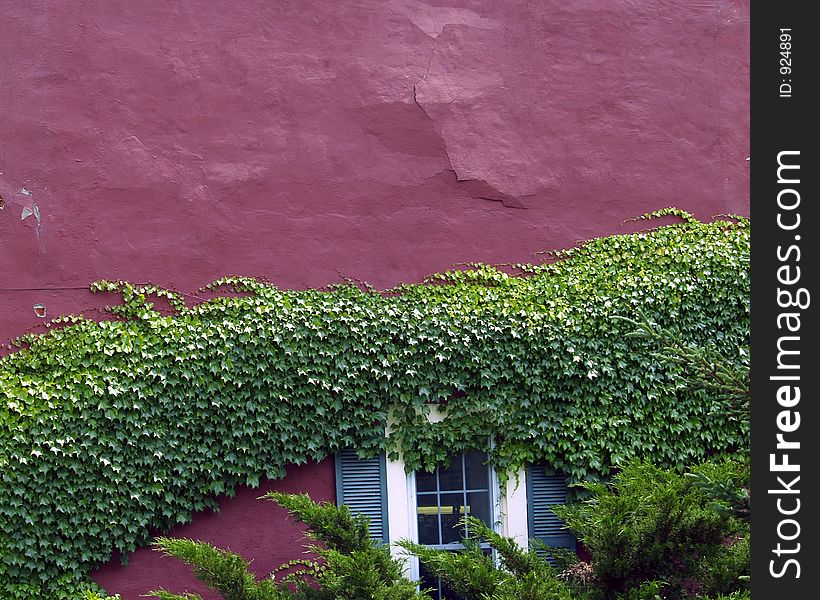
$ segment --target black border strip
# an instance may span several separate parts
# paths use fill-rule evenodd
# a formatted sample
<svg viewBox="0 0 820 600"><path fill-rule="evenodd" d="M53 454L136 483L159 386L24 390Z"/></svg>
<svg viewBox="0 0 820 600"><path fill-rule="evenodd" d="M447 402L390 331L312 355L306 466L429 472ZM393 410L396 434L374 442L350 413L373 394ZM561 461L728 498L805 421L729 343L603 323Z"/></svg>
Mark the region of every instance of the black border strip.
<svg viewBox="0 0 820 600"><path fill-rule="evenodd" d="M786 598L798 600L818 597L818 532L811 520L820 507L814 481L818 455L817 372L817 331L816 306L820 301L816 244L820 223L817 213L817 180L820 173L814 135L820 105L816 92L817 25L808 14L813 2L757 2L751 8L751 184L752 245L751 258L752 298L751 358L752 362L752 599L759 600Z"/></svg>

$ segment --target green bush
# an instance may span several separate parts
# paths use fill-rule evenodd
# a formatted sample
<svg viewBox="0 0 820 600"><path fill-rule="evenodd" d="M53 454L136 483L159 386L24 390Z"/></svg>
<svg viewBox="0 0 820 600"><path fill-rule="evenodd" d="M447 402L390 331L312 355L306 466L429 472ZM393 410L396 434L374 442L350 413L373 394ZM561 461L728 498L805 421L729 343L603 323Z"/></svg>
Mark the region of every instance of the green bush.
<svg viewBox="0 0 820 600"><path fill-rule="evenodd" d="M639 586L627 590L616 595L617 600L662 600L664 597L664 591L667 586L663 581L652 580L643 582Z"/></svg>
<svg viewBox="0 0 820 600"><path fill-rule="evenodd" d="M194 567L194 575L209 587L217 591L226 600L282 600L288 597L280 584L272 579L258 580L249 570L249 563L234 553L216 548L206 543L186 539L168 538L158 538L155 542L155 546L169 556L173 556ZM164 590L157 590L149 593L163 600L202 600L197 594L176 595Z"/></svg>
<svg viewBox="0 0 820 600"><path fill-rule="evenodd" d="M216 548L206 543L184 539L160 538L154 543L158 549L193 566L196 577L227 600L429 600L429 596L417 591L415 583L405 578L402 563L392 557L388 547L369 538L367 517L353 515L346 506L339 507L328 503L315 504L307 495L294 495L272 492L265 496L287 509L289 513L307 525L308 536L321 544L307 547L319 557L314 560L292 561L279 567L267 578L258 580L249 570L247 561L237 554ZM202 600L196 595L177 595L164 590L150 592L161 600ZM276 575L284 571L290 571L277 579Z"/></svg>
<svg viewBox="0 0 820 600"><path fill-rule="evenodd" d="M737 591L727 594L719 594L713 597L697 596L696 600L750 600L750 590L743 590L741 591Z"/></svg>
<svg viewBox="0 0 820 600"><path fill-rule="evenodd" d="M747 527L750 519L751 508L750 499L750 455L738 455L731 459L722 461L708 462L694 468L686 475L691 478L693 485L711 499L710 506L717 511L727 513L745 523Z"/></svg>
<svg viewBox="0 0 820 600"><path fill-rule="evenodd" d="M731 476L748 468L748 461L727 460L717 463L707 463L692 470L695 477L637 462L626 465L610 484L594 483L584 484L593 496L584 502L555 508L556 512L592 554L592 564L599 587L610 597L629 592L651 581L663 582L662 598L680 598L699 592L706 594L727 593L744 588L746 584L740 577L748 574L748 525L733 514L730 503L709 493L715 486L705 489L699 476L706 476L712 482L722 482L728 486L731 480L737 488L748 482L748 473L733 480Z"/></svg>
<svg viewBox="0 0 820 600"><path fill-rule="evenodd" d="M750 538L747 533L745 537L735 538L730 537L725 540L725 549L715 553L707 559L701 561L696 573L696 580L700 586L698 592L709 595L729 595L747 590L749 586L750 568Z"/></svg>
<svg viewBox="0 0 820 600"><path fill-rule="evenodd" d="M462 540L465 547L463 551L453 552L431 548L409 541L402 541L398 544L417 557L430 572L446 581L455 592L467 600L582 600L587 595L580 591L573 592L569 585L558 579L556 571L546 559L538 555L535 550L520 548L515 541L495 532L478 519L467 516L466 521L472 537ZM482 549L481 542L486 542L497 554L498 563Z"/></svg>

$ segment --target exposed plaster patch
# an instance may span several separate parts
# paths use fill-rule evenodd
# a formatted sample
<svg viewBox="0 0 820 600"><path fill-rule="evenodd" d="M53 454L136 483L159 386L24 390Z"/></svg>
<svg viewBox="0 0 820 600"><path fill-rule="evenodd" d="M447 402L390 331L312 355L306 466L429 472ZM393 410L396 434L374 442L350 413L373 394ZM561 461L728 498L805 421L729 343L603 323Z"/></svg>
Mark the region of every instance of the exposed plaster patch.
<svg viewBox="0 0 820 600"><path fill-rule="evenodd" d="M42 220L39 207L36 203L32 202L29 206L23 206L21 213L21 222L32 216L36 219L35 234L39 242L40 239L41 227ZM22 188L17 192L30 198L33 196L32 192L26 188Z"/></svg>
<svg viewBox="0 0 820 600"><path fill-rule="evenodd" d="M246 163L238 162L225 162L221 163L212 163L207 166L206 171L206 176L218 182L225 183L246 182L262 178L270 170L270 166L253 162Z"/></svg>
<svg viewBox="0 0 820 600"><path fill-rule="evenodd" d="M446 25L463 25L483 29L495 29L501 25L496 20L484 17L478 13L469 9L443 6L431 6L425 3L405 0L393 0L386 5L390 10L407 18L425 34L434 39L439 36Z"/></svg>
<svg viewBox="0 0 820 600"><path fill-rule="evenodd" d="M502 192L485 180L481 179L463 179L459 178L457 173L453 171L456 175L458 179L458 183L472 196L479 199L496 202L500 202L505 208L520 209L524 209L528 208L523 202L523 198L532 196L516 197Z"/></svg>
<svg viewBox="0 0 820 600"><path fill-rule="evenodd" d="M454 174L458 183L464 187L471 195L479 199L500 202L505 208L522 209L527 208L520 197L513 196L502 192L483 179L472 178L461 175L455 167L447 149L446 141L439 130L435 121L422 104L418 101L416 93L418 84L413 86L413 99L415 104L431 122L437 134L441 139L442 149L448 166L448 170Z"/></svg>
<svg viewBox="0 0 820 600"><path fill-rule="evenodd" d="M30 216L34 216L37 222L38 226L41 222L41 218L39 208L36 204L32 204L31 207L23 207L21 215L21 220L24 220Z"/></svg>
<svg viewBox="0 0 820 600"><path fill-rule="evenodd" d="M526 197L533 197L534 193L522 196L516 196L505 193L491 184L486 179L468 175L459 170L457 163L453 159L447 147L447 140L439 124L421 101L419 88L428 79L438 43L434 42L424 74L413 86L413 102L429 120L441 142L448 170L455 174L457 180L475 198L491 201L500 202L505 208L524 209L528 207L521 200ZM463 85L450 80L446 73L439 77L435 85L423 94L428 105L445 105L457 102L469 102L481 97L488 90L502 85L502 79L498 73L489 73L472 77L469 89ZM493 25L482 28L493 29L497 25L494 21L480 17L477 13L464 9L448 9L443 12L459 12L470 13ZM445 25L457 24L454 20L443 24L434 37L435 39L443 30Z"/></svg>

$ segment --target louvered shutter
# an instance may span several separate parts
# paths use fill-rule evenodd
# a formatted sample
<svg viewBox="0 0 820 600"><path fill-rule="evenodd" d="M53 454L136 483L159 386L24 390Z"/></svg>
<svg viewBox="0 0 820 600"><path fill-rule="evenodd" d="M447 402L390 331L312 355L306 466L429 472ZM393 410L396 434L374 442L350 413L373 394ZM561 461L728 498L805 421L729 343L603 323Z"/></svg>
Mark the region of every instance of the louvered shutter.
<svg viewBox="0 0 820 600"><path fill-rule="evenodd" d="M372 538L386 542L388 541L387 496L386 475L386 463L384 454L377 457L365 459L358 458L354 449L346 448L336 455L336 475L337 505L346 504L354 514L362 514L368 517L370 522L369 530Z"/></svg>
<svg viewBox="0 0 820 600"><path fill-rule="evenodd" d="M566 503L568 489L563 475L547 476L543 465L534 464L528 467L527 477L528 529L529 537L537 539L552 547L560 547L575 550L576 540L573 534L565 528L563 522L550 510L553 505Z"/></svg>

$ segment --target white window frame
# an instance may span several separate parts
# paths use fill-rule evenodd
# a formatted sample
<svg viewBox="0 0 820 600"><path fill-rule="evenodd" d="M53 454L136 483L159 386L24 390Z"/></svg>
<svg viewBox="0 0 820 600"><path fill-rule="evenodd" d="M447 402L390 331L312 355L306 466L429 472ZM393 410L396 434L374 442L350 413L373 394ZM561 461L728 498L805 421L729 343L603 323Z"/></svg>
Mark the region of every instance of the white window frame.
<svg viewBox="0 0 820 600"><path fill-rule="evenodd" d="M396 544L399 540L406 539L418 542L417 502L415 472L406 473L404 460L401 456L398 460L387 461L386 469L389 534L389 541L392 554L403 559L407 576L414 580L419 580L418 558L409 555ZM522 468L518 473L511 474L502 491L497 473L491 467L490 472L491 506L494 529L502 535L513 538L520 546L527 548L528 537L526 469ZM441 421L445 417L437 408L431 408L430 422Z"/></svg>

